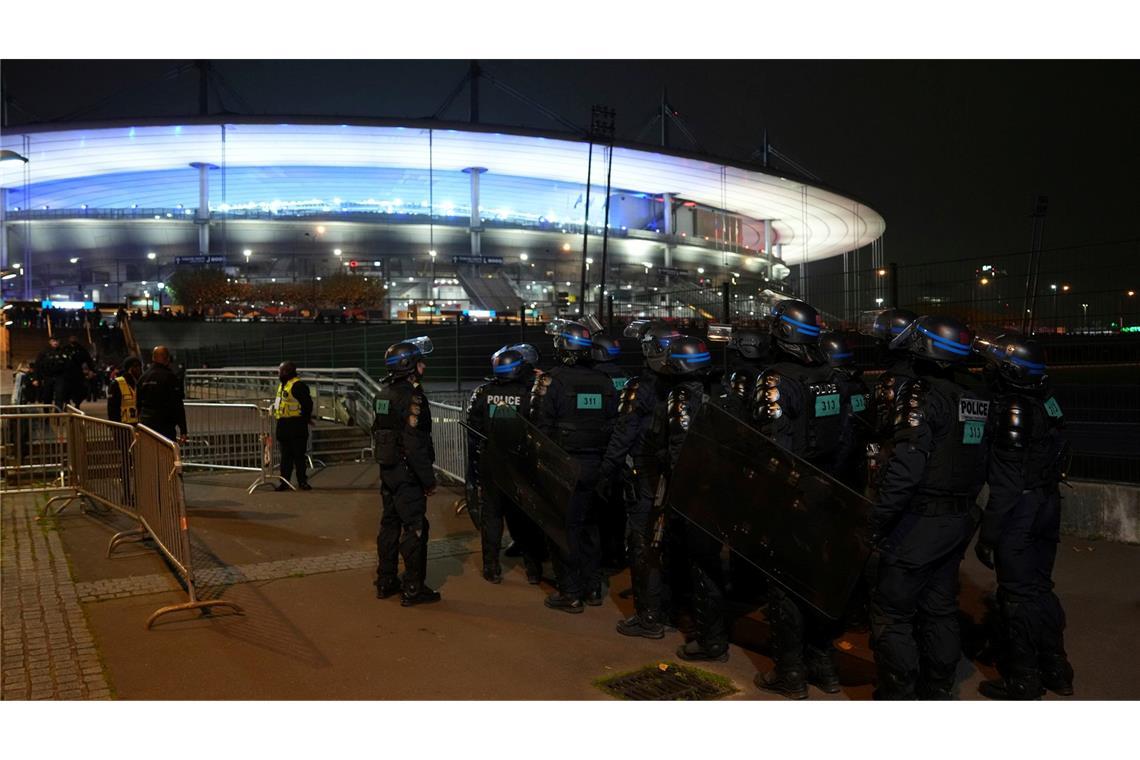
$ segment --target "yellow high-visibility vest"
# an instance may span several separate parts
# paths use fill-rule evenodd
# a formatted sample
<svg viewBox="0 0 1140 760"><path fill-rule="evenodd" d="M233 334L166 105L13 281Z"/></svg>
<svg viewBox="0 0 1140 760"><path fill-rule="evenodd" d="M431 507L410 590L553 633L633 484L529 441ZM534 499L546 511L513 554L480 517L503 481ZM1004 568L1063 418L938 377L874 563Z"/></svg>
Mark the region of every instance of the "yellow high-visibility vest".
<svg viewBox="0 0 1140 760"><path fill-rule="evenodd" d="M129 424L137 424L139 420L137 400L137 395L135 390L130 384L125 376L118 376L116 379L121 396L120 407L121 422Z"/></svg>
<svg viewBox="0 0 1140 760"><path fill-rule="evenodd" d="M298 378L294 377L284 384L279 385L276 398L274 405L274 416L276 419L301 417L302 413L300 402L296 400L291 391Z"/></svg>

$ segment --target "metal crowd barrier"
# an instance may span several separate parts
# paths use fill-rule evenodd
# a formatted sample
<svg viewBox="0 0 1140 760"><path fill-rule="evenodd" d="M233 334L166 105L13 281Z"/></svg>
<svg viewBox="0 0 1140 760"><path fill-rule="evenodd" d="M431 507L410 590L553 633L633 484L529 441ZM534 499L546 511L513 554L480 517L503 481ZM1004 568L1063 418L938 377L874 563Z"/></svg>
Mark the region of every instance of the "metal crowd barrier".
<svg viewBox="0 0 1140 760"><path fill-rule="evenodd" d="M280 453L274 439L274 421L270 410L254 404L236 404L188 402L185 406L190 434L181 449L183 468L193 468L258 472L258 476L248 488L250 494L260 486L284 483L295 490L294 486L279 475ZM311 454L312 436L310 436L308 457L310 469L318 469Z"/></svg>
<svg viewBox="0 0 1140 760"><path fill-rule="evenodd" d="M61 491L71 488L68 436L68 414L59 412L51 405L0 406L0 494Z"/></svg>
<svg viewBox="0 0 1140 760"><path fill-rule="evenodd" d="M161 615L183 610L206 609L217 606L229 607L240 614L244 610L235 603L221 599L199 600L196 591L182 476L182 467L177 444L140 424L136 430L135 467L138 513L139 520L185 584L189 598L187 602L165 606L155 611L145 623L148 630Z"/></svg>
<svg viewBox="0 0 1140 760"><path fill-rule="evenodd" d="M467 433L460 422L466 421L466 411L461 407L429 400L432 416L432 436L435 453L435 469L454 481L461 483L465 481Z"/></svg>

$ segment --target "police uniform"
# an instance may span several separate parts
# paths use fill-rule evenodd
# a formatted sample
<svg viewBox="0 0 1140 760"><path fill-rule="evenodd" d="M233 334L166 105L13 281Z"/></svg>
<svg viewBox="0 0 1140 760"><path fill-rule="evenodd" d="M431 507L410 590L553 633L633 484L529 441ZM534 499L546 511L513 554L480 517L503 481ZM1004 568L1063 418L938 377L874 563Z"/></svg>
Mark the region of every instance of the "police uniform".
<svg viewBox="0 0 1140 760"><path fill-rule="evenodd" d="M429 525L426 515L426 490L434 488L436 484L433 468L435 457L431 434L431 416L427 398L417 376L413 373L388 376L382 380L380 392L375 400L373 429L377 457L380 467L383 512L377 537L378 565L377 589L380 596L388 596L400 588L404 604L412 604L426 595L435 595L425 584ZM399 557L403 558L405 571L401 583L397 578ZM411 349L401 348L406 361Z"/></svg>
<svg viewBox="0 0 1140 760"><path fill-rule="evenodd" d="M992 404L988 432L991 437L987 479L990 489L978 543L979 557L997 571L998 606L1003 633L999 669L1003 678L980 685L982 694L997 699L1037 699L1045 687L1063 695L1072 694L1072 671L1064 647L1065 613L1053 589L1052 574L1060 532L1060 486L1068 448L1062 436L1063 412L1043 377L1045 366L1038 356L1018 359L1020 366L1041 381L1028 387L1013 387L997 378L993 383L997 394Z"/></svg>
<svg viewBox="0 0 1140 760"><path fill-rule="evenodd" d="M601 566L614 572L626 565L625 550L626 516L625 494L630 477L627 468L623 467L600 488L603 497L599 506L599 525L601 548ZM609 377L619 397L629 381L629 374L614 361L620 354L620 346L611 339L599 340L595 337L594 353L595 357L594 368Z"/></svg>
<svg viewBox="0 0 1140 760"><path fill-rule="evenodd" d="M276 421L275 435L281 456L280 471L281 477L286 481L290 481L295 467L297 474L298 484L304 489L307 485L307 447L309 432L309 423L312 417L313 403L308 386L295 375L279 383L273 407L273 413Z"/></svg>
<svg viewBox="0 0 1140 760"><path fill-rule="evenodd" d="M531 391L534 383L534 371L530 370L510 378L494 378L476 388L470 397L466 419L472 429L483 436L468 433L468 475L467 479L468 507L470 512L474 501L476 512L473 516L481 534L483 569L484 577L496 583L501 581L500 557L504 519L514 541L522 551L528 580L537 583L541 576L541 533L528 518L480 473L479 466L489 429L489 421L504 410L525 417L529 416Z"/></svg>
<svg viewBox="0 0 1140 760"><path fill-rule="evenodd" d="M799 361L785 360L776 363L763 371L757 379L752 401L753 420L760 430L779 445L832 474L844 440L851 436L850 399L848 388L837 381L833 369L825 363L805 364ZM774 583L769 586L768 618L770 623L775 671L756 683L764 688L796 698L806 697L806 684L811 683L831 694L839 690L831 643L836 633L835 626L798 602L783 586Z"/></svg>
<svg viewBox="0 0 1140 760"><path fill-rule="evenodd" d="M566 529L568 548L566 552L552 551L560 595L558 599L547 598L547 605L570 611L581 611L573 600L582 600L600 584L600 554L598 526L593 501L601 463L617 412L617 394L609 377L582 361L558 366L536 378L532 394L531 419L538 429L550 437L579 464L581 475L572 497L567 516ZM585 349L591 344L586 338Z"/></svg>
<svg viewBox="0 0 1140 760"><path fill-rule="evenodd" d="M871 541L880 549L871 601L872 644L878 672L877 699L950 699L961 649L958 621L958 573L963 554L976 525L974 502L984 481L987 453L985 430L989 403L953 377L953 363L969 355L972 336L959 322L947 317L923 317L911 326L914 378L905 392L896 398L893 448L880 482L870 521Z"/></svg>
<svg viewBox="0 0 1140 760"><path fill-rule="evenodd" d="M51 348L50 346L38 355L34 363L39 384L39 402L45 404L53 404L61 411L67 402L66 375L69 363L62 347Z"/></svg>

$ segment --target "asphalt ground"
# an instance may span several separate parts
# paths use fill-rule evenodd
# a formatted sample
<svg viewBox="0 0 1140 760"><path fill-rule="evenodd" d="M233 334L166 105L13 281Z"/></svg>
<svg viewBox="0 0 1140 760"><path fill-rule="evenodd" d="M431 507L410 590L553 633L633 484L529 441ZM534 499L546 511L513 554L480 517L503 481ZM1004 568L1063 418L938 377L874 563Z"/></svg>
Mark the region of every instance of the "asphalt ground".
<svg viewBox="0 0 1140 760"><path fill-rule="evenodd" d="M469 519L454 510L458 492L442 489L428 503L433 542L427 582L443 594L441 603L402 609L397 599L377 600L373 592L375 536L380 506L374 465L341 465L315 474L312 491L277 493L267 488L245 495L253 473L188 475L186 490L195 562L200 571L229 573L227 582L203 585L201 595L240 603L246 614L180 612L161 618L151 631L143 630L147 617L158 607L184 600L164 562L143 545L128 546L108 560L105 547L120 518L68 509L58 522L59 534L113 695L120 699L162 700L171 699L608 699L594 680L671 660L684 637L673 631L661 642L621 637L612 626L633 608L618 592L629 586L626 573L614 577L603 605L574 616L546 609L541 602L550 585L528 586L518 560L504 559L504 583L495 586L481 579L477 539ZM1068 647L1076 671L1077 699L1134 699L1140 697L1140 660L1132 650L1140 623L1140 547L1065 539L1058 550L1057 590L1069 616ZM778 699L753 688L752 676L771 665L765 653L767 630L761 612L742 609L728 663L707 663L705 669L728 678L738 691L727 699ZM832 697L811 689L811 699L870 699L873 667L865 631L850 631L837 642L843 692ZM993 577L970 553L962 567L962 605L965 616L980 620ZM977 682L994 674L992 668L963 660L960 670L962 699L977 699ZM146 591L153 580L163 589Z"/></svg>

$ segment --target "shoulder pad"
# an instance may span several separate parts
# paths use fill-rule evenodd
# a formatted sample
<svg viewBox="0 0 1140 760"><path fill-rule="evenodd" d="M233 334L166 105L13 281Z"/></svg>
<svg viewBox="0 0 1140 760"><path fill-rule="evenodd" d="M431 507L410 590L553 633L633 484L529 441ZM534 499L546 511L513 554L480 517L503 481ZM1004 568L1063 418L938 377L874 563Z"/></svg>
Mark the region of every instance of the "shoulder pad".
<svg viewBox="0 0 1140 760"><path fill-rule="evenodd" d="M631 413L636 410L638 397L640 388L640 377L633 377L627 382L620 395L618 410L619 414L626 414Z"/></svg>
<svg viewBox="0 0 1140 760"><path fill-rule="evenodd" d="M473 390L469 399L467 410L469 414L478 400L485 392L486 385L480 385Z"/></svg>
<svg viewBox="0 0 1140 760"><path fill-rule="evenodd" d="M926 412L927 396L930 390L930 386L926 381L919 379L909 384L904 393L896 399L894 406L894 428L898 430L920 427L926 420Z"/></svg>
<svg viewBox="0 0 1140 760"><path fill-rule="evenodd" d="M752 378L752 374L741 370L736 370L730 375L729 386L730 395L743 400L751 390Z"/></svg>
<svg viewBox="0 0 1140 760"><path fill-rule="evenodd" d="M771 422L783 416L780 387L783 379L779 372L770 369L764 371L757 377L753 391L753 418L761 422Z"/></svg>
<svg viewBox="0 0 1140 760"><path fill-rule="evenodd" d="M667 418L671 429L686 431L691 423L692 409L692 402L693 390L683 385L679 385L669 391L666 398L667 410Z"/></svg>
<svg viewBox="0 0 1140 760"><path fill-rule="evenodd" d="M1023 449L1030 444L1033 432L1031 403L1021 397L1015 396L1005 401L998 409L996 445L1006 449Z"/></svg>

